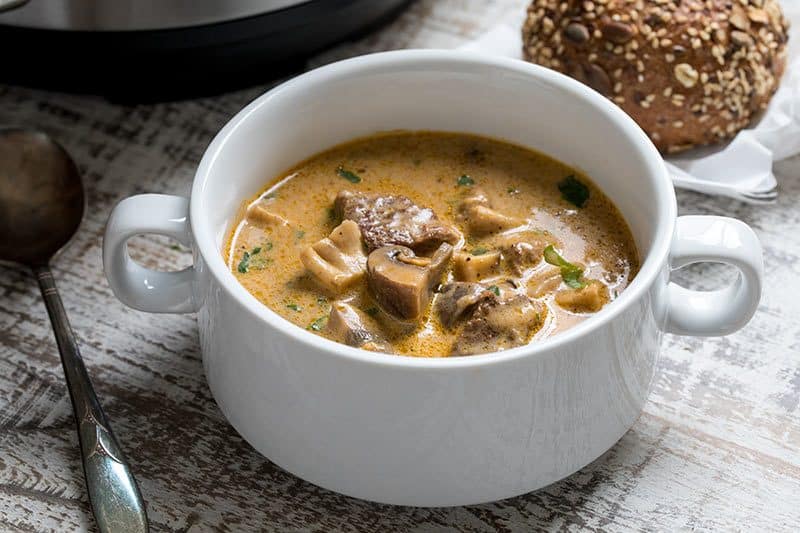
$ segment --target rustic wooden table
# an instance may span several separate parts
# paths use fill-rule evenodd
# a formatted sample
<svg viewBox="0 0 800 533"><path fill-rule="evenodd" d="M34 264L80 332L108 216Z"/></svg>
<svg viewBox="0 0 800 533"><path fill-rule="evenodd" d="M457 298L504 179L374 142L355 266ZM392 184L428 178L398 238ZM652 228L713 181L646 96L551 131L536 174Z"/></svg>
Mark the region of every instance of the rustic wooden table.
<svg viewBox="0 0 800 533"><path fill-rule="evenodd" d="M227 423L212 399L204 379L194 316L154 316L128 309L113 297L102 274L100 247L105 221L112 206L123 197L142 192L188 193L194 170L210 138L239 108L265 90L263 86L208 99L124 108L95 98L0 86L0 124L19 124L45 129L62 142L78 161L88 187L89 211L81 233L53 268L98 393L138 477L154 531L257 530L288 531L527 531L543 529L592 530L796 530L800 521L800 357L800 158L778 165L782 194L774 207L752 207L729 200L682 192L678 195L681 213L733 215L757 230L765 247L766 289L759 313L745 329L731 337L710 339L667 337L650 400L637 423L611 450L581 472L536 493L488 505L443 509L397 508L358 501L317 488L277 468L247 445ZM33 278L25 271L0 266L0 530L73 531L94 528L82 476L74 422L51 330ZM453 47L479 34L494 21L524 4L524 0L420 0L390 26L358 42L335 49L313 63L378 50L408 47ZM188 264L187 253L162 240L141 238L133 244L134 252L149 266L165 268ZM729 278L730 271L708 266L680 271L678 278L695 287L715 287Z"/></svg>

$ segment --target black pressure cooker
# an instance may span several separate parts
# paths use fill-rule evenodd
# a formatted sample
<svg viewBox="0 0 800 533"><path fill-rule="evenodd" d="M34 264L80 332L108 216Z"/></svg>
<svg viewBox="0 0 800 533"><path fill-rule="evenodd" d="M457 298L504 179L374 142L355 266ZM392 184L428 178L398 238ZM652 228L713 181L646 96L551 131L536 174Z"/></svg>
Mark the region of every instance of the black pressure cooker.
<svg viewBox="0 0 800 533"><path fill-rule="evenodd" d="M306 57L340 41L370 30L399 12L410 0L0 0L0 50L4 50L0 66L0 82L37 86L58 90L100 93L116 99L139 101L209 94L271 80L298 68Z"/></svg>

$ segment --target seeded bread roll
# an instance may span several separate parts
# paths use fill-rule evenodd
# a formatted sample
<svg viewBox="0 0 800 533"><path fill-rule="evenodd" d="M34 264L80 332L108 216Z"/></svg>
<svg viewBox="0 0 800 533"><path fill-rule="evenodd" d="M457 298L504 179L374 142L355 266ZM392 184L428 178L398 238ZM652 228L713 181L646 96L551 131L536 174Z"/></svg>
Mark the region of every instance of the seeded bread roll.
<svg viewBox="0 0 800 533"><path fill-rule="evenodd" d="M766 108L779 83L785 66L788 25L776 0L533 0L523 27L523 53L527 60L564 73L585 83L614 101L640 125L662 152L672 153L730 138L748 125L756 114Z"/></svg>

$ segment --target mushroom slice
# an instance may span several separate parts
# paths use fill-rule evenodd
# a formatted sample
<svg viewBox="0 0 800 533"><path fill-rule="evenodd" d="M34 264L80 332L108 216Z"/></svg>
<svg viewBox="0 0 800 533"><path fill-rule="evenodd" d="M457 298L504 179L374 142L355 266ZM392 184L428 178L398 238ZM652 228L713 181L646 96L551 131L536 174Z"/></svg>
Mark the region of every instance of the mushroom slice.
<svg viewBox="0 0 800 533"><path fill-rule="evenodd" d="M338 301L332 304L330 313L326 328L329 334L337 341L352 346L373 351L388 353L393 353L390 344L376 332L378 325L364 313L347 303Z"/></svg>
<svg viewBox="0 0 800 533"><path fill-rule="evenodd" d="M482 190L475 188L462 202L460 208L461 217L464 221L471 232L478 235L494 233L520 226L525 222L522 220L502 214L492 208L488 198Z"/></svg>
<svg viewBox="0 0 800 533"><path fill-rule="evenodd" d="M367 278L370 290L378 303L388 312L398 318L408 320L419 318L425 311L430 301L432 289L441 279L453 252L453 247L447 243L442 243L431 258L417 257L411 249L403 246L390 246L379 248L370 253L367 262Z"/></svg>
<svg viewBox="0 0 800 533"><path fill-rule="evenodd" d="M300 254L301 261L318 283L331 292L336 293L352 285L362 278L365 272L366 258L361 240L361 234L357 224L349 220L345 220L331 232L330 236L323 239L303 249Z"/></svg>
<svg viewBox="0 0 800 533"><path fill-rule="evenodd" d="M458 281L475 282L480 281L488 278L496 274L499 266L501 255L499 251L493 251L478 255L474 255L464 252L457 252L454 256L454 276Z"/></svg>
<svg viewBox="0 0 800 533"><path fill-rule="evenodd" d="M452 350L452 355L470 355L504 350L526 344L535 332L543 326L546 309L543 305L522 294L510 293L510 297L489 299L478 304L454 343Z"/></svg>
<svg viewBox="0 0 800 533"><path fill-rule="evenodd" d="M495 293L483 286L477 283L461 282L453 282L445 285L436 298L434 307L443 325L447 328L451 328L463 317L470 313L476 305L484 301L495 298Z"/></svg>
<svg viewBox="0 0 800 533"><path fill-rule="evenodd" d="M268 227L273 226L281 227L290 225L289 221L283 217L271 211L259 201L248 208L246 217L249 222L255 225Z"/></svg>
<svg viewBox="0 0 800 533"><path fill-rule="evenodd" d="M503 258L510 269L515 275L520 276L528 269L539 264L542 258L545 247L556 242L552 236L542 231L527 230L506 233L499 235L493 239L492 244L501 250Z"/></svg>
<svg viewBox="0 0 800 533"><path fill-rule="evenodd" d="M584 287L576 289L567 289L557 292L555 296L555 300L558 305L570 311L577 312L597 312L610 301L609 292L607 286L597 280L590 280Z"/></svg>

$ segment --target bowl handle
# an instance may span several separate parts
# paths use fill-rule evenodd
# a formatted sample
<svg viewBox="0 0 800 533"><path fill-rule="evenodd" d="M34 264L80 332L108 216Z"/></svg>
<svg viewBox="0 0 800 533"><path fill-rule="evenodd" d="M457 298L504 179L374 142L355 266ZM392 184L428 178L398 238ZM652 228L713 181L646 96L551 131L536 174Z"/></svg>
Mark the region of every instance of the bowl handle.
<svg viewBox="0 0 800 533"><path fill-rule="evenodd" d="M665 330L670 333L697 336L720 336L732 333L743 327L755 313L761 297L763 277L763 259L761 245L754 231L746 224L736 219L714 216L684 216L678 218L670 258L670 269L675 270L697 262L714 262L734 265L740 272L735 282L724 288L712 291L691 290L672 282L667 285L668 314Z"/></svg>
<svg viewBox="0 0 800 533"><path fill-rule="evenodd" d="M106 276L115 295L126 305L144 311L162 313L189 313L198 310L194 296L196 276L194 266L177 272L162 272L149 269L138 264L128 255L127 242L133 236L144 234L157 234L171 237L187 247L193 246L188 215L190 201L183 197L155 194L144 194L127 198L116 205L111 214L106 228L103 246L103 263Z"/></svg>

